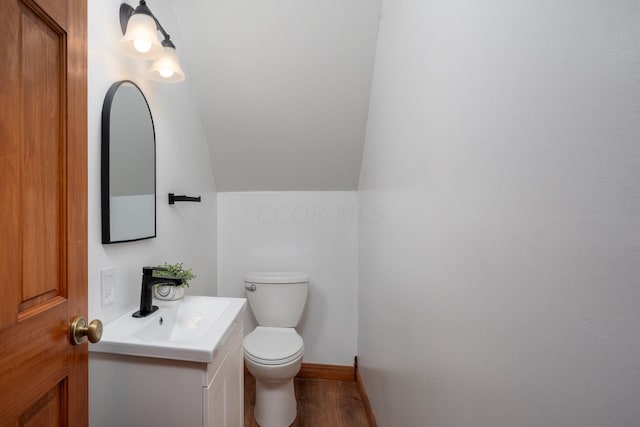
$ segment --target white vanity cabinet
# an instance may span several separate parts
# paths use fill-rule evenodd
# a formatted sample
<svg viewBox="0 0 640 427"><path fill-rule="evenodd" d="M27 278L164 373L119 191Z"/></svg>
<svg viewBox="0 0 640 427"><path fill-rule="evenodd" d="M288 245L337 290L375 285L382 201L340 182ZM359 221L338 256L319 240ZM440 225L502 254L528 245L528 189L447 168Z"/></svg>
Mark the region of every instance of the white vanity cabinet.
<svg viewBox="0 0 640 427"><path fill-rule="evenodd" d="M215 373L213 373L207 387L203 389L203 426L212 427L238 427L244 425L244 368L243 363L242 326L236 335L236 340L232 348L231 348Z"/></svg>
<svg viewBox="0 0 640 427"><path fill-rule="evenodd" d="M207 363L97 352L90 352L89 363L90 427L148 427L237 427L243 425L243 375L243 353L242 344L243 334L242 315L236 318L222 339L211 362Z"/></svg>

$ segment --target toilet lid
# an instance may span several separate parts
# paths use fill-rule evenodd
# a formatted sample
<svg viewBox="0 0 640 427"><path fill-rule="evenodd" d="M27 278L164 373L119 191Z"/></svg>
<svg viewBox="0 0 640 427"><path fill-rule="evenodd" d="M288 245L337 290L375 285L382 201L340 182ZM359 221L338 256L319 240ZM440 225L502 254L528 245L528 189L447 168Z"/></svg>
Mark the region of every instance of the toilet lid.
<svg viewBox="0 0 640 427"><path fill-rule="evenodd" d="M287 363L297 358L302 355L304 348L302 337L292 328L263 327L258 326L255 330L247 335L244 339L243 343L245 355L257 363L268 364L282 364Z"/></svg>

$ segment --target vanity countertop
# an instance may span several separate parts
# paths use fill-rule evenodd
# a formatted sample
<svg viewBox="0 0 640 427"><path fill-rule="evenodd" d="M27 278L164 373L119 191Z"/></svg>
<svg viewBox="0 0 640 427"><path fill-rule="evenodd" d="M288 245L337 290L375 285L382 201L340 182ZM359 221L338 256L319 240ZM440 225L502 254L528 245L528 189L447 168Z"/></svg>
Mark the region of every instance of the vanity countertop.
<svg viewBox="0 0 640 427"><path fill-rule="evenodd" d="M195 296L186 296L178 301L153 301L160 309L143 319L131 317L135 309L104 325L104 329L101 341L89 347L91 352L98 352L209 363L213 361L219 348L223 346L229 334L233 330L246 306L246 300L242 298L234 298Z"/></svg>

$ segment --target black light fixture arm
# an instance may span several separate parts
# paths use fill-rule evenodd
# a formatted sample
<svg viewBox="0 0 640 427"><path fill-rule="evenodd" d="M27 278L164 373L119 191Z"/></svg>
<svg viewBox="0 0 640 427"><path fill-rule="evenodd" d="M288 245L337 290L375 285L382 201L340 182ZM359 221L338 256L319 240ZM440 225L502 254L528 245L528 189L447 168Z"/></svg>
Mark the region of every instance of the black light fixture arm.
<svg viewBox="0 0 640 427"><path fill-rule="evenodd" d="M135 9L128 4L122 3L120 7L120 24L123 35L125 34L128 22L131 17L135 13L145 14L152 17L156 24L157 29L161 32L164 38L162 45L166 47L170 47L175 49L175 46L170 39L170 36L162 26L158 20L153 14L147 5L145 0L140 0L139 5Z"/></svg>

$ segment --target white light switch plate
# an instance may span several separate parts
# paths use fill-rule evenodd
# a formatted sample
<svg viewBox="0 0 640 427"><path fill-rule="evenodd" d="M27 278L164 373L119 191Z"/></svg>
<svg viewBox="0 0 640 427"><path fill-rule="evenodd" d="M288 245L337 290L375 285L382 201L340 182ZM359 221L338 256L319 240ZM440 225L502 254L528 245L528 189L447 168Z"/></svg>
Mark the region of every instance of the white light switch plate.
<svg viewBox="0 0 640 427"><path fill-rule="evenodd" d="M115 267L105 267L100 270L101 284L101 305L106 306L115 303Z"/></svg>

